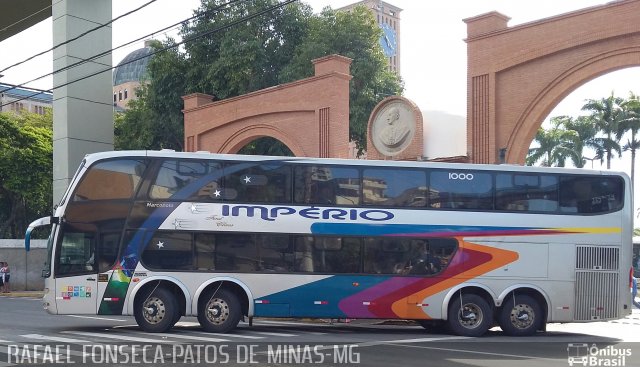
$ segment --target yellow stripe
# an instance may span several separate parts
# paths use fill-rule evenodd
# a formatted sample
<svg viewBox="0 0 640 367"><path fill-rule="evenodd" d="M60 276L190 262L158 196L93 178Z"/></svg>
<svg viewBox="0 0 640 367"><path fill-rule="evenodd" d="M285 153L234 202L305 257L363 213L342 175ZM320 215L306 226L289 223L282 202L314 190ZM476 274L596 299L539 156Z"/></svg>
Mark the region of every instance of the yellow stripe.
<svg viewBox="0 0 640 367"><path fill-rule="evenodd" d="M558 228L557 230L564 232L576 232L581 233L602 234L617 233L621 233L622 231L621 227L598 227L586 228L584 227L580 228Z"/></svg>

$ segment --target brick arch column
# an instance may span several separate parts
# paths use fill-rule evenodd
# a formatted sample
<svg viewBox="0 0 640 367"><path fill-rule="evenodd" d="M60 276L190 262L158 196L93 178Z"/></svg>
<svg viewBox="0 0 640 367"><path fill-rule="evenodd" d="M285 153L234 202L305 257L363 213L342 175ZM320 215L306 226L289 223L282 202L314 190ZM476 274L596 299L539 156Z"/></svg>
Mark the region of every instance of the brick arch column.
<svg viewBox="0 0 640 367"><path fill-rule="evenodd" d="M521 144L522 141L531 142L542 122L546 118L556 105L577 88L588 81L607 73L629 67L640 66L640 46L617 50L597 56L578 65L566 72L547 86L523 112L507 142L507 148L506 161L523 164L530 145ZM593 96L593 98L606 97L607 96Z"/></svg>
<svg viewBox="0 0 640 367"><path fill-rule="evenodd" d="M277 139L287 145L296 156L347 158L349 154L349 85L351 78L349 71L351 59L337 55L330 55L313 61L316 75L308 78L276 86L220 101L215 101L213 96L199 93L183 96L184 108L185 151L194 151L203 150L222 153L235 153L245 144L256 138L269 136Z"/></svg>
<svg viewBox="0 0 640 367"><path fill-rule="evenodd" d="M467 25L468 74L467 79L467 147L471 163L523 163L536 131L553 108L565 97L582 84L609 72L632 66L640 66L640 0L624 0L584 9L512 27L507 27L508 17L495 11L464 20Z"/></svg>

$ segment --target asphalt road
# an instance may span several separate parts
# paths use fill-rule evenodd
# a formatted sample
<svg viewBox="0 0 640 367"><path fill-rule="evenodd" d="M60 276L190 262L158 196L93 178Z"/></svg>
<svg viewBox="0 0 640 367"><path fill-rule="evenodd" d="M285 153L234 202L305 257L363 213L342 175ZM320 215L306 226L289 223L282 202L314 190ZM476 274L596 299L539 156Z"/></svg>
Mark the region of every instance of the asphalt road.
<svg viewBox="0 0 640 367"><path fill-rule="evenodd" d="M183 318L171 332L164 334L149 334L139 330L132 317L114 316L51 316L42 310L39 299L0 297L0 367L28 365L48 366L52 365L123 366L207 366L211 365L248 366L314 365L319 366L479 366L483 367L522 366L569 366L569 357L577 357L572 360L574 366L640 366L640 311L626 319L602 323L549 325L548 330L531 337L520 338L506 337L497 327L481 338L468 338L442 334L428 334L421 327L409 324L387 325L367 320L356 320L349 323L331 323L326 320L307 322L255 319L253 327L244 322L231 334L212 334L203 331L194 318Z"/></svg>

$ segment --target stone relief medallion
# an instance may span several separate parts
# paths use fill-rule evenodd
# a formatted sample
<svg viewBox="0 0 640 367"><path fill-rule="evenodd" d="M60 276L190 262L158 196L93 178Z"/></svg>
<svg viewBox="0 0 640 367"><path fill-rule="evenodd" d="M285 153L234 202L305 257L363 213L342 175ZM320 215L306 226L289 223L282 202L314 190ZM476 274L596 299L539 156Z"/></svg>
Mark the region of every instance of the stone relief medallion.
<svg viewBox="0 0 640 367"><path fill-rule="evenodd" d="M399 154L409 146L413 139L416 131L416 118L412 106L401 100L392 100L378 111L373 120L371 127L371 139L376 149L382 154L386 156L393 156Z"/></svg>

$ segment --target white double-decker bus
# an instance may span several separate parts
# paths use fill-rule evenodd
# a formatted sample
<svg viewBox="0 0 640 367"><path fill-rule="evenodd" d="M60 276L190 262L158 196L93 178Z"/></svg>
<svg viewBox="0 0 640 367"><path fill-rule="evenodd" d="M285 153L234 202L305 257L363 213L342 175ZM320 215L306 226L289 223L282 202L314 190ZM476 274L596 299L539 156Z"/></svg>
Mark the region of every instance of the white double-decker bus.
<svg viewBox="0 0 640 367"><path fill-rule="evenodd" d="M162 151L122 151L91 154L85 158L53 215L33 222L26 233L27 249L32 228L51 224L45 279L44 308L52 314L134 315L142 330L165 333L183 316L196 316L206 331L227 332L235 328L241 319L257 317L396 319L415 320L426 328L444 326L458 335L479 336L497 324L509 335L531 335L550 322L587 322L621 318L630 313L629 278L632 253L632 197L629 178L623 173L510 166L224 155Z"/></svg>

